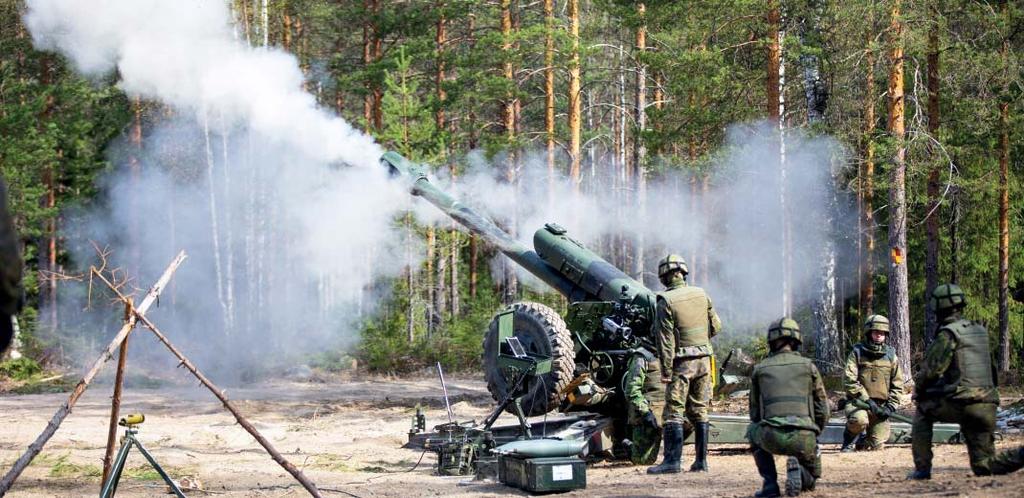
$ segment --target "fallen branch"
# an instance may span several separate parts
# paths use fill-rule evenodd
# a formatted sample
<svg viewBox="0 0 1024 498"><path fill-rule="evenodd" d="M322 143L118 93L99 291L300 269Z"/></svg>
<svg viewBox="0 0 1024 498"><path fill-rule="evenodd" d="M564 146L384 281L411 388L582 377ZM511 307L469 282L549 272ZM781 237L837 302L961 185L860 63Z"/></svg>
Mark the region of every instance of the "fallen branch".
<svg viewBox="0 0 1024 498"><path fill-rule="evenodd" d="M6 494L15 481L42 449L46 443L54 434L105 363L112 358L114 352L131 332L134 324L126 323L94 363L91 368L80 381L67 400L56 412L44 430L28 448L26 452L16 461L0 482L0 496ZM156 300L160 293L170 280L173 274L187 256L182 250L170 264L156 283L148 292L138 308L134 309L135 313L145 312Z"/></svg>
<svg viewBox="0 0 1024 498"><path fill-rule="evenodd" d="M234 416L236 420L267 452L275 461L298 481L312 496L320 498L322 495L313 482L308 479L301 471L281 455L266 438L262 436L225 395L221 389L214 384L179 350L171 342L167 338L144 314L144 310L132 307L130 298L121 294L113 284L99 274L99 279L111 289L131 310L137 320L151 330L157 338L161 342L179 359L179 364L188 370L209 390L218 398L226 409Z"/></svg>

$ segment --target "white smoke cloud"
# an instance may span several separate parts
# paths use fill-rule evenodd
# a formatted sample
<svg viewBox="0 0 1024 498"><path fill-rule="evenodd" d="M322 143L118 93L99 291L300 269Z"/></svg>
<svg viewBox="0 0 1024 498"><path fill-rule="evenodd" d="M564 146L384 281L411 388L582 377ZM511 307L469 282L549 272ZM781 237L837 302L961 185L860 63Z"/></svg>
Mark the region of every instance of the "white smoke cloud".
<svg viewBox="0 0 1024 498"><path fill-rule="evenodd" d="M457 193L492 217L508 222L515 211L519 241L532 248L532 233L550 221L568 228L569 234L609 260L607 237L623 236L632 241L642 238L645 245L644 280L652 290L661 290L656 278L657 261L671 251L690 259L693 254L707 255L707 275L701 275L704 265L690 260L691 280L707 288L729 328L760 327L783 314L783 211L779 146L774 129L762 123L731 127L725 144L711 158L708 192L693 195L691 173L674 171L649 180L645 210L639 208L631 190L612 187L610 160L598 161L595 178L586 179L591 190L577 194L568 178L558 175L550 190L545 155L528 153L521 161L520 186L514 189L500 172L506 162L502 157L490 163L475 155L469 159L470 169L458 178ZM830 217L843 219L842 206L832 206L833 187L831 175L832 164L842 164L844 154L838 143L829 137L808 137L793 129L786 133L786 192L792 236L792 292L795 309L811 304L819 288L821 250L833 235ZM520 268L518 276L534 288L545 289L545 285ZM491 265L492 272L500 271L502 265Z"/></svg>
<svg viewBox="0 0 1024 498"><path fill-rule="evenodd" d="M180 248L191 254L153 317L204 364L231 371L240 366L289 361L291 354L353 343L357 321L372 311L381 291L374 279L400 273L410 253L415 265L421 251L405 251L402 230L394 226L394 216L410 206L411 199L377 162L383 150L372 139L332 113L317 107L314 97L302 90L303 76L295 57L279 49L251 47L232 37L231 14L225 1L101 0L93 1L29 0L25 21L38 48L62 52L80 72L99 79L116 70L118 86L131 96L166 105L169 116L145 120L141 149L124 139L108 150L116 169L102 181L103 201L89 209L66 213L65 230L77 262L93 261L89 239L112 247L116 264L139 274L138 286L147 287ZM83 329L109 325L109 308L83 315L83 297L68 286L62 301L65 327L78 322Z"/></svg>
<svg viewBox="0 0 1024 498"><path fill-rule="evenodd" d="M117 71L119 85L126 93L170 106L174 116L146 129L142 150L123 142L110 149L118 170L103 180L104 201L97 207L67 215L66 231L80 261L89 260L89 239L114 246L119 263L137 269L144 287L181 247L191 253L153 317L204 364L217 364L225 370L353 342L354 322L371 311L382 290L374 279L398 274L409 259L423 254L394 222L396 214L412 206L422 222L448 224L448 219L424 202L416 202L376 164L382 148L338 117L317 107L313 97L302 90L303 76L294 57L274 48L253 48L231 37L231 16L225 2L141 0L29 0L25 21L38 47L64 53L81 72L98 77ZM454 191L490 216L507 222L515 211L518 237L529 247L534 230L554 220L606 258L609 236L642 237L647 248L645 277L649 284L658 258L667 252L707 254L707 275L698 274L704 267L691 260L694 278L706 286L730 328L766 323L781 314L782 240L778 148L767 127L738 127L731 132L726 146L714 156L710 189L701 200L692 197L688 175L671 173L650 182L643 212L626 188L613 186L608 161L598 161L582 195L562 176L549 188L543 155L527 154L521 160L520 185L515 188L501 180L501 159L490 161L475 153L468 157L469 170L458 177ZM787 137L788 190L793 230L794 292L798 305L815 295L818 252L828 237L829 166L837 147L827 138L806 138L794 133ZM65 317L81 317L81 296L66 296ZM97 312L97 324L112 321L109 309ZM437 185L448 189L448 179L440 178ZM543 285L519 272L531 285Z"/></svg>

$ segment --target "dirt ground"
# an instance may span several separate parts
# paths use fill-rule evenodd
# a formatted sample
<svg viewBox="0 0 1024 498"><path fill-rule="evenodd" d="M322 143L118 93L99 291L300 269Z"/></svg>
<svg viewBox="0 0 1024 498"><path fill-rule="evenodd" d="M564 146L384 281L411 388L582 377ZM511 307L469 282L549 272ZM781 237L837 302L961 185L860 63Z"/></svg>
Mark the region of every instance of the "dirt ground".
<svg viewBox="0 0 1024 498"><path fill-rule="evenodd" d="M401 448L417 404L425 404L428 427L443 421L444 409L435 377L417 379L335 378L310 382L282 382L226 390L262 433L329 496L390 497L524 495L519 491L493 483L474 483L465 478L432 476L434 454ZM143 411L147 417L138 437L173 477L198 479L204 489L186 492L191 496L271 497L302 496L305 492L266 454L209 393L194 384L153 389L127 389L122 412ZM903 480L911 465L910 447L900 446L877 452L838 454L836 446L823 449L824 476L812 496L1024 496L1024 471L1009 476L977 478L970 475L964 446L937 446L933 481L918 483ZM98 494L109 411L109 385L88 390L68 419L10 492L11 497L78 497ZM761 485L751 458L740 446L712 449L710 473L649 477L642 468L619 464L599 464L589 467L587 489L559 496L750 496ZM0 395L0 469L5 472L45 425L67 394ZM449 387L458 419L483 419L491 400L480 380L449 379ZM119 496L162 496L166 488L139 453L133 453L128 459L128 471L119 488ZM1024 438L1013 436L999 443L1002 448L1024 444Z"/></svg>

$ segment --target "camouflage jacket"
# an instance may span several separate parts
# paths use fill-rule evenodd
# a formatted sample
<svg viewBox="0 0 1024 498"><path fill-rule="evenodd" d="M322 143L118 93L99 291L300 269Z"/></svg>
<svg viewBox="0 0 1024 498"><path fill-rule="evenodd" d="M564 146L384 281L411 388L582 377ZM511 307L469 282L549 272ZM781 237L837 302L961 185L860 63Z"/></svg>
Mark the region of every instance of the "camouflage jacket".
<svg viewBox="0 0 1024 498"><path fill-rule="evenodd" d="M929 346L921 363L914 377L914 395L918 401L931 398L945 398L998 403L999 399L997 388L966 388L956 389L956 386L947 386L943 385L947 373L954 365L958 343L952 331L946 329L947 326L962 319L959 315L953 315L943 320L934 340Z"/></svg>
<svg viewBox="0 0 1024 498"><path fill-rule="evenodd" d="M798 352L788 351L781 351L772 353L755 367L751 377L751 387L749 395L749 409L751 422L782 428L794 428L812 430L819 434L823 431L831 414L829 405L821 374L811 361L799 362L797 368L809 367L811 373L809 390L810 394L811 416L779 416L766 418L762 417L762 394L760 372L763 368L792 359L792 355L800 356Z"/></svg>
<svg viewBox="0 0 1024 498"><path fill-rule="evenodd" d="M659 364L652 353L642 346L636 349L630 356L625 373L622 380L622 391L628 405L630 424L634 422L652 409L650 399L651 391L664 391L664 386L659 383L661 374Z"/></svg>
<svg viewBox="0 0 1024 498"><path fill-rule="evenodd" d="M673 363L679 348L677 341L677 325L672 311L667 301L659 296L657 302L655 324L656 336L658 340L658 357L661 363L661 371L664 376L670 376L673 369ZM722 323L708 296L706 313L707 317L707 332L708 338L714 337L722 328ZM710 345L696 347L701 351L694 356L709 356L714 353ZM686 285L685 281L680 281L665 290L671 291Z"/></svg>
<svg viewBox="0 0 1024 498"><path fill-rule="evenodd" d="M13 222L7 206L7 189L2 179L0 179L0 315L12 315L17 313L21 306L23 296L21 286L22 264L18 246L18 239Z"/></svg>
<svg viewBox="0 0 1024 498"><path fill-rule="evenodd" d="M903 404L905 388L903 372L900 368L898 359L892 347L887 345L884 353L879 354L870 352L860 344L857 344L847 357L844 374L844 390L848 399L858 399L865 402L870 398L867 388L861 383L861 363L884 359L891 367L887 380L888 386L888 395L884 398L877 398L897 408Z"/></svg>

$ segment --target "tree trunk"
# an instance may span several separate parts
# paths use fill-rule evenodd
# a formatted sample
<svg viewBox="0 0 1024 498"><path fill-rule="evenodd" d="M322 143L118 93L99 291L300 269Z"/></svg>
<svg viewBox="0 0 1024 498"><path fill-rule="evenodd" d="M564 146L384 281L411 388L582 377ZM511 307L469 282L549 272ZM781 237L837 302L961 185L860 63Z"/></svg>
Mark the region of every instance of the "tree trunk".
<svg viewBox="0 0 1024 498"><path fill-rule="evenodd" d="M580 164L581 142L581 114L582 110L581 101L580 52L580 40L579 31L580 27L579 6L579 0L567 0L567 5L570 27L570 39L571 43L569 67L568 114L568 121L570 136L570 179L576 192L579 190L581 178Z"/></svg>
<svg viewBox="0 0 1024 498"><path fill-rule="evenodd" d="M833 161L829 161L829 180L825 225L829 231L825 238L821 254L821 265L818 286L819 292L814 306L815 328L815 352L817 364L820 370L827 375L836 374L842 366L842 342L837 322L836 267L836 247L834 238L838 216L837 179ZM822 122L828 105L828 92L821 75L818 56L804 53L799 59L802 65L808 124L812 127ZM801 18L800 31L801 42L806 46L820 47L820 30L821 6L814 0L808 4L811 19Z"/></svg>
<svg viewBox="0 0 1024 498"><path fill-rule="evenodd" d="M636 84L636 89L634 114L636 129L634 136L633 160L635 177L634 182L638 210L640 219L645 219L646 199L646 168L647 154L646 141L644 136L647 126L646 102L647 98L646 92L647 66L643 59L646 48L646 12L645 3L637 3L637 14L641 21L637 28L635 36ZM639 282L643 283L645 242L642 229L637 235L635 242L632 275Z"/></svg>
<svg viewBox="0 0 1024 498"><path fill-rule="evenodd" d="M937 327L937 315L929 297L938 284L939 260L938 252L939 248L940 186L940 162L937 149L930 140L928 148L931 165L927 182L927 218L925 224L926 237L925 286L925 317L924 334L926 347L934 338ZM927 128L932 140L939 141L940 113L939 44L938 46L939 16L937 1L933 0L930 6L931 22L928 33L927 46L927 90L928 94L927 115Z"/></svg>
<svg viewBox="0 0 1024 498"><path fill-rule="evenodd" d="M512 60L513 37L512 30L512 17L511 0L501 0L501 29L503 41L502 49L504 54L503 71L504 76L508 82L509 88L503 106L503 120L508 143L508 155L505 174L507 182L513 186L513 192L517 181L516 160L516 116L517 104L514 92L515 84L515 78ZM518 283L514 267L507 258L500 256L502 260L503 275L502 304L510 304L515 301L518 291ZM516 225L517 219L514 206L509 226L509 232L515 235L517 229ZM517 202L513 201L513 207Z"/></svg>
<svg viewBox="0 0 1024 498"><path fill-rule="evenodd" d="M893 140L895 148L890 176L889 217L889 242L891 258L888 283L891 336L903 371L907 376L911 372L910 365L911 346L907 263L906 210L905 178L906 172L905 152L906 154L904 119L903 34L903 24L900 11L900 0L892 0L889 38L891 70L889 75L888 96L888 124L887 129Z"/></svg>
<svg viewBox="0 0 1024 498"><path fill-rule="evenodd" d="M1009 215L1009 169L1010 149L1009 134L1010 130L1009 111L1010 96L1009 91L1009 36L1003 38L1001 55L1004 71L1004 82L1003 95L1000 101L1000 152L999 167L1000 171L999 184L999 294L998 313L999 343L998 364L1000 373L1010 373L1011 359L1009 320ZM1002 5L1003 15L1009 24L1008 3Z"/></svg>
<svg viewBox="0 0 1024 498"><path fill-rule="evenodd" d="M555 105L554 82L554 38L555 20L553 10L554 0L544 0L545 36L545 50L544 57L545 69L544 73L545 103L546 160L547 164L547 198L549 206L553 205L556 179L555 152Z"/></svg>
<svg viewBox="0 0 1024 498"><path fill-rule="evenodd" d="M875 264L875 228L873 203L874 185L874 158L875 146L874 142L875 120L875 55L872 45L874 37L874 18L873 10L869 14L868 28L865 41L865 93L863 109L864 115L862 146L864 158L860 180L862 238L863 255L859 301L860 320L864 321L873 311Z"/></svg>
<svg viewBox="0 0 1024 498"><path fill-rule="evenodd" d="M373 61L372 56L372 47L373 49L372 36L373 29L371 15L373 10L374 0L364 0L363 5L365 18L363 24L363 63L367 70ZM374 102L372 84L367 78L365 85L366 93L364 97L363 116L365 122L365 126L369 129L373 127L373 119L375 112L373 108Z"/></svg>
<svg viewBox="0 0 1024 498"><path fill-rule="evenodd" d="M785 36L782 26L783 20L778 0L771 0L768 5L768 49L767 82L768 114L770 126L777 128L779 176L780 180L779 186L780 204L782 215L782 313L788 317L792 312L792 274L790 222L787 194L788 183L785 154L784 119L785 101L784 97L785 71L782 42Z"/></svg>

